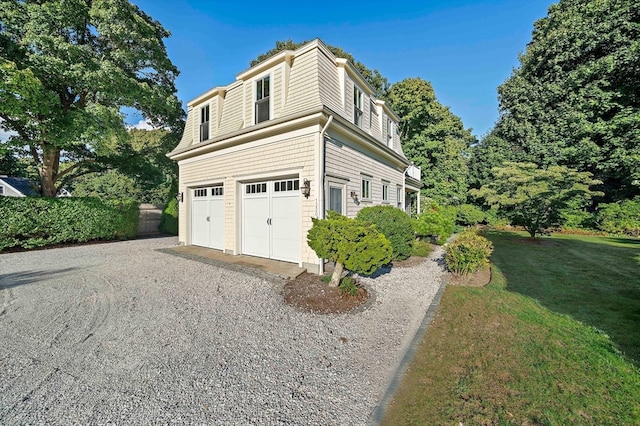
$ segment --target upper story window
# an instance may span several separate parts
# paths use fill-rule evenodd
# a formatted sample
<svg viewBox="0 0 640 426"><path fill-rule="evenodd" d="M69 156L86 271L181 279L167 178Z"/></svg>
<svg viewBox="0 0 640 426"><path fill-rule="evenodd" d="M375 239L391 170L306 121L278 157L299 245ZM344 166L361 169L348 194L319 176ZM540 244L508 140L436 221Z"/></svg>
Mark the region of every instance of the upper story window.
<svg viewBox="0 0 640 426"><path fill-rule="evenodd" d="M354 95L353 99L354 105L354 122L357 126L362 127L363 103L363 93L358 87L354 85Z"/></svg>
<svg viewBox="0 0 640 426"><path fill-rule="evenodd" d="M269 104L270 100L270 77L266 76L256 81L256 89L255 112L255 123L257 124L261 122L269 120L270 118Z"/></svg>
<svg viewBox="0 0 640 426"><path fill-rule="evenodd" d="M387 117L387 145L388 147L392 147L393 143L393 123L391 119Z"/></svg>
<svg viewBox="0 0 640 426"><path fill-rule="evenodd" d="M200 109L200 137L199 141L201 142L209 139L209 119L210 115L209 104Z"/></svg>

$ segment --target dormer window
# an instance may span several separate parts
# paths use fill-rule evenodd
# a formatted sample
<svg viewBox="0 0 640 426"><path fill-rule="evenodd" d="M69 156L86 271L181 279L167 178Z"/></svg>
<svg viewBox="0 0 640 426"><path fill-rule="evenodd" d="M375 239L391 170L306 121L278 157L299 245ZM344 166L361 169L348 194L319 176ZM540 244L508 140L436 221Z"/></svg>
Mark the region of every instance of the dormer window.
<svg viewBox="0 0 640 426"><path fill-rule="evenodd" d="M209 119L210 115L209 104L200 109L200 136L199 141L201 142L209 139Z"/></svg>
<svg viewBox="0 0 640 426"><path fill-rule="evenodd" d="M354 95L353 99L354 105L354 122L357 126L362 127L363 103L363 93L358 87L354 85Z"/></svg>
<svg viewBox="0 0 640 426"><path fill-rule="evenodd" d="M392 147L393 141L393 123L391 119L389 118L387 118L387 145L388 147Z"/></svg>
<svg viewBox="0 0 640 426"><path fill-rule="evenodd" d="M256 90L255 113L255 123L257 124L261 122L269 120L270 118L269 104L270 100L270 86L269 75L256 81Z"/></svg>

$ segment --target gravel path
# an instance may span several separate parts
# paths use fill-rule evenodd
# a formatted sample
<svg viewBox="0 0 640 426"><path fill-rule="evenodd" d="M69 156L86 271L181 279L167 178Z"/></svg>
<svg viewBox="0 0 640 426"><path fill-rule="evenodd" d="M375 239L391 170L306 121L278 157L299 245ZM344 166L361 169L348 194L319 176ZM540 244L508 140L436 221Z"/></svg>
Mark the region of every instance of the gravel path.
<svg viewBox="0 0 640 426"><path fill-rule="evenodd" d="M249 275L155 251L176 245L176 238L161 238L0 255L0 424L141 424L158 423L248 425L252 424L329 425L366 424L397 368L442 280L443 270L435 260L443 255L439 249L428 261L411 268L397 268L365 283L375 292L375 302L359 313L340 315L305 314L284 304L280 294L282 285Z"/></svg>

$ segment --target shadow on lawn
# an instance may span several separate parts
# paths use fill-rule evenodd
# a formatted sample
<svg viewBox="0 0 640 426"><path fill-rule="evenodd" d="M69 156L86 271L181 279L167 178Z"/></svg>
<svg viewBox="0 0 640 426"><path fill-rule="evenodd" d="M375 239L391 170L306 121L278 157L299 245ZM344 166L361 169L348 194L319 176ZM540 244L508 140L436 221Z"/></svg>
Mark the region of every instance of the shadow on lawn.
<svg viewBox="0 0 640 426"><path fill-rule="evenodd" d="M568 315L581 322L592 326L607 333L618 347L631 361L640 366L640 267L640 240L610 237L553 236L542 238L549 244L525 244L522 235L505 232L491 232L486 235L493 241L495 249L491 261L502 270L507 281L507 289L538 300L541 305L555 312Z"/></svg>

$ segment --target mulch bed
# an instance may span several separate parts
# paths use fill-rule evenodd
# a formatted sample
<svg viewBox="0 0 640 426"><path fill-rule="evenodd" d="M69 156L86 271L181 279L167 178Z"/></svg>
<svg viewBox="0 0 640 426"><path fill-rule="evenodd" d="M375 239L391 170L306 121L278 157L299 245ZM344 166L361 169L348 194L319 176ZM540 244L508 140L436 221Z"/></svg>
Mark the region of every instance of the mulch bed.
<svg viewBox="0 0 640 426"><path fill-rule="evenodd" d="M293 280L288 281L283 288L283 296L286 303L299 309L307 312L320 313L346 313L366 303L369 298L367 290L356 282L358 289L357 295L353 296L343 294L338 287L331 287L326 283L320 280L320 276L305 272Z"/></svg>

